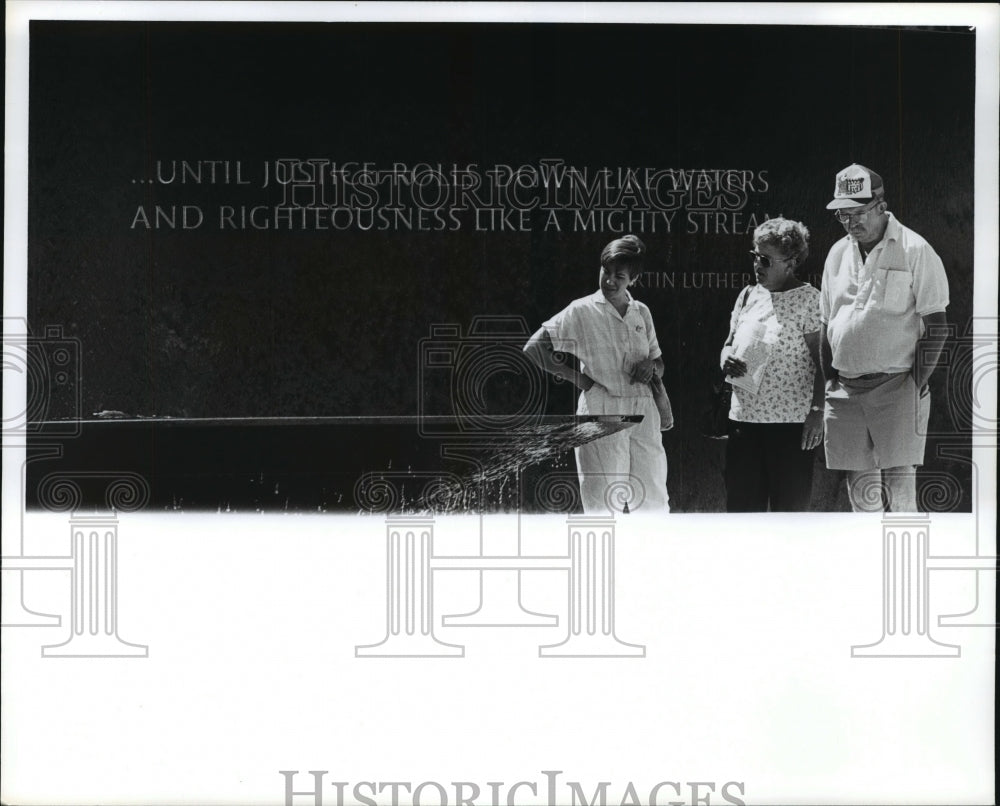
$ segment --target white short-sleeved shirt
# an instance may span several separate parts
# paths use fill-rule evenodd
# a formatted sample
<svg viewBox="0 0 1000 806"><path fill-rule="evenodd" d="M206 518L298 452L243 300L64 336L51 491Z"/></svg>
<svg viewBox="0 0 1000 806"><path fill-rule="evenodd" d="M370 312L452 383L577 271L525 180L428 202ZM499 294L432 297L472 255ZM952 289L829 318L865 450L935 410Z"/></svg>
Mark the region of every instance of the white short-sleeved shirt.
<svg viewBox="0 0 1000 806"><path fill-rule="evenodd" d="M645 359L655 359L661 356L650 311L646 305L628 295L629 304L624 316L620 315L600 290L591 295L576 300L542 325L549 334L555 350L574 354L582 363L582 371L614 396L623 397L652 396L648 384L631 383L628 374L637 363Z"/></svg>
<svg viewBox="0 0 1000 806"><path fill-rule="evenodd" d="M811 409L816 367L804 337L808 333L818 333L822 325L818 303L819 291L806 282L801 286L782 292L771 292L759 285L751 286L741 307L742 292L731 315L730 334L735 333L737 326L758 326L772 341L760 385L755 393L734 386L729 419L741 422L766 423L802 423Z"/></svg>
<svg viewBox="0 0 1000 806"><path fill-rule="evenodd" d="M913 367L916 343L923 334L922 316L944 311L949 303L949 287L942 261L925 239L900 223L888 212L889 220L883 238L863 260L855 238L848 235L833 245L825 263L820 300L821 317L827 325L827 336L832 349L834 367L845 377L854 377L875 372L894 373L909 371Z"/></svg>

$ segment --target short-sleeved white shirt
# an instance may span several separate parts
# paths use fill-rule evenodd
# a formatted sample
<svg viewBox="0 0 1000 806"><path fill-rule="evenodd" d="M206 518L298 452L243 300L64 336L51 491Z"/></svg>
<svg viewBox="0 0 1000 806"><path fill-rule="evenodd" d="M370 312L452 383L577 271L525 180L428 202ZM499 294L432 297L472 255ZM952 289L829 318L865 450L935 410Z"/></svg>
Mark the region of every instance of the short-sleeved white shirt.
<svg viewBox="0 0 1000 806"><path fill-rule="evenodd" d="M614 396L623 397L652 396L648 384L630 383L629 373L636 364L645 359L655 359L661 356L650 311L647 306L627 293L629 304L624 316L619 315L614 306L606 300L600 289L593 294L576 300L542 325L549 334L555 350L574 354L582 363L582 371Z"/></svg>
<svg viewBox="0 0 1000 806"><path fill-rule="evenodd" d="M810 333L818 333L822 325L819 314L818 290L806 282L801 286L782 292L771 292L759 285L751 286L744 303L742 292L731 315L730 334L735 332L737 325L759 325L761 330L773 334L774 339L759 387L755 393L734 386L729 419L741 422L766 423L802 423L811 409L816 367L804 337Z"/></svg>
<svg viewBox="0 0 1000 806"><path fill-rule="evenodd" d="M820 299L821 318L827 325L827 336L832 349L833 365L842 376L851 377L877 372L894 373L909 371L913 367L916 343L923 334L922 316L944 311L949 303L949 287L942 261L925 239L900 223L888 212L889 221L883 238L863 260L856 240L849 234L833 245L825 263Z"/></svg>

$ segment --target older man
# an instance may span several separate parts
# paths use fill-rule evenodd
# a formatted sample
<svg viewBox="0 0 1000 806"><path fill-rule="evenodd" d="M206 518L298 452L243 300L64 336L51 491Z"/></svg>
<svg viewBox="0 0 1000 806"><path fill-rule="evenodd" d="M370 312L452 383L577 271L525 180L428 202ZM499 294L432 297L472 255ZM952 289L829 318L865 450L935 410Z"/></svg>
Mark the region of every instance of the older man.
<svg viewBox="0 0 1000 806"><path fill-rule="evenodd" d="M938 361L945 338L948 283L942 261L925 239L899 222L887 209L882 177L864 166L854 163L836 174L834 198L827 206L848 233L832 247L825 263L820 302L823 364L826 378L825 443L828 468L847 470L850 502L854 511L882 511L884 498L893 512L917 512L915 466L923 464L930 403L928 380Z"/></svg>

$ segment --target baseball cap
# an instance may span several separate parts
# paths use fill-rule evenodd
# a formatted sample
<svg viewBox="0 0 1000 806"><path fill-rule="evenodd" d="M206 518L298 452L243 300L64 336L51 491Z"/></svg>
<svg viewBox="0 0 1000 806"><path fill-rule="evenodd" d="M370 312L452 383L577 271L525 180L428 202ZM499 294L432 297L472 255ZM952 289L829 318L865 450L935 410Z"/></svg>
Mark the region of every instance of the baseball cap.
<svg viewBox="0 0 1000 806"><path fill-rule="evenodd" d="M880 175L862 165L855 163L842 170L836 175L834 197L833 201L827 205L825 209L837 209L863 206L871 202L873 198L881 198L884 192L883 181Z"/></svg>

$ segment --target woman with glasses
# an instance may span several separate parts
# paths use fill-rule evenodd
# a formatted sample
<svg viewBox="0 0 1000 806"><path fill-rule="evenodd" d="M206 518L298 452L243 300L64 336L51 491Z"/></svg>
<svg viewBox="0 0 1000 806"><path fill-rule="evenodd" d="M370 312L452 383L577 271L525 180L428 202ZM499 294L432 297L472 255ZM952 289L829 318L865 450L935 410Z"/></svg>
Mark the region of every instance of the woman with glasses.
<svg viewBox="0 0 1000 806"><path fill-rule="evenodd" d="M769 511L803 511L809 509L815 449L823 439L824 382L820 366L820 338L819 291L796 275L808 255L809 231L802 223L778 217L764 222L754 230L752 257L757 283L742 290L731 313L730 329L719 360L733 389L726 457L727 511L732 512Z"/></svg>

